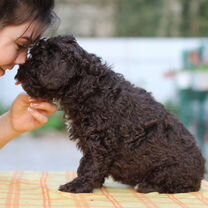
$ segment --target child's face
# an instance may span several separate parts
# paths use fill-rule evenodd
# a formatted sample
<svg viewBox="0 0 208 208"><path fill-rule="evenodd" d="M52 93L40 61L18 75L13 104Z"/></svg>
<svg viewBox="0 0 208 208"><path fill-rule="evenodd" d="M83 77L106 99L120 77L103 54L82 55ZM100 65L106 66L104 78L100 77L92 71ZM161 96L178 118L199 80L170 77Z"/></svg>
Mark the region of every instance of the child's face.
<svg viewBox="0 0 208 208"><path fill-rule="evenodd" d="M4 75L6 70L10 70L16 65L25 63L27 56L28 49L35 40L39 38L41 34L40 29L40 24L36 22L30 23L32 22L28 22L23 24L15 26L7 26L1 29L0 30L0 76Z"/></svg>

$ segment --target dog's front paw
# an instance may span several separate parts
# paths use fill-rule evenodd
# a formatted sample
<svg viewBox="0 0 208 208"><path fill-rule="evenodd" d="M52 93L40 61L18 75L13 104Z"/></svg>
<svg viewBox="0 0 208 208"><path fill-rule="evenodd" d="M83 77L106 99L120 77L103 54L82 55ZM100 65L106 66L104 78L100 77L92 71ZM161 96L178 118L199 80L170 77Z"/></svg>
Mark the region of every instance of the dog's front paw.
<svg viewBox="0 0 208 208"><path fill-rule="evenodd" d="M87 183L82 180L78 178L77 178L72 181L63 185L62 184L59 188L59 191L65 192L78 193L91 193L93 191L93 187Z"/></svg>

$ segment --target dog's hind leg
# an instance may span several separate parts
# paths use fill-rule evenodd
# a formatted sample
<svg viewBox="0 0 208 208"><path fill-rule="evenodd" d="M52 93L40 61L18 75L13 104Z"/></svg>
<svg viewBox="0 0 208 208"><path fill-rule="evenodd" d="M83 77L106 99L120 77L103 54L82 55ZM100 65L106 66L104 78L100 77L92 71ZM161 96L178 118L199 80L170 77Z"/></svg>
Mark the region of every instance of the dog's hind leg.
<svg viewBox="0 0 208 208"><path fill-rule="evenodd" d="M144 193L151 192L155 191L161 193L182 193L198 191L200 188L201 181L202 177L198 171L198 170L189 169L184 167L180 167L179 165L166 165L166 166L156 169L150 174L145 179L141 184L138 184L137 190L140 192Z"/></svg>
<svg viewBox="0 0 208 208"><path fill-rule="evenodd" d="M159 187L156 187L155 185L155 187L147 183L143 182L144 183L140 183L135 186L136 191L142 193L158 192L160 192L159 189Z"/></svg>

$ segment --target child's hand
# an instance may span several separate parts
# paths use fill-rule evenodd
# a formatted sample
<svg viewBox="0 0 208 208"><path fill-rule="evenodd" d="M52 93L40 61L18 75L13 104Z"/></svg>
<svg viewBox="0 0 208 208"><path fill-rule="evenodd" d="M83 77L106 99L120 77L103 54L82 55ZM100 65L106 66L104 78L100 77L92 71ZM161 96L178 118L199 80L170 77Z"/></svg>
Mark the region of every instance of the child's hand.
<svg viewBox="0 0 208 208"><path fill-rule="evenodd" d="M10 110L8 113L9 118L11 126L13 130L19 133L22 133L35 130L45 125L48 121L48 117L55 113L57 109L55 104L54 106L54 104L39 100L33 99L31 99L28 95L24 94L20 94L14 101Z"/></svg>

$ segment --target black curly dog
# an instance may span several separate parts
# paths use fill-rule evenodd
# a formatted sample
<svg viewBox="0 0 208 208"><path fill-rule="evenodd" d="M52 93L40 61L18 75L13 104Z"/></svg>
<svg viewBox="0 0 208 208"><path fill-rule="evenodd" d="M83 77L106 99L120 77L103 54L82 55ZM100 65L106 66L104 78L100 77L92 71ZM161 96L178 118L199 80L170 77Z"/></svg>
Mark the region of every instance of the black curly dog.
<svg viewBox="0 0 208 208"><path fill-rule="evenodd" d="M123 76L113 71L95 55L87 52L81 47L78 44L73 36L61 36L40 40L31 50L31 56L20 68L15 78L21 82L24 89L30 96L51 101L57 100L64 111L69 133L72 140L76 140L79 147L83 153L77 173L79 176L72 181L64 185L60 186L59 191L78 193L92 192L94 188L101 188L106 177L112 176L115 180L131 186L135 186L138 192L146 193L155 191L161 193L176 193L198 191L204 174L204 160L197 146L193 137L184 126L159 103L155 101L151 94L140 88L136 87L129 82L125 80Z"/></svg>

